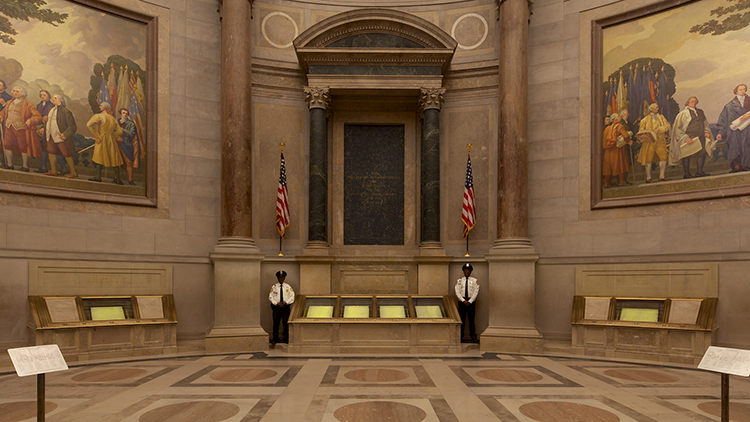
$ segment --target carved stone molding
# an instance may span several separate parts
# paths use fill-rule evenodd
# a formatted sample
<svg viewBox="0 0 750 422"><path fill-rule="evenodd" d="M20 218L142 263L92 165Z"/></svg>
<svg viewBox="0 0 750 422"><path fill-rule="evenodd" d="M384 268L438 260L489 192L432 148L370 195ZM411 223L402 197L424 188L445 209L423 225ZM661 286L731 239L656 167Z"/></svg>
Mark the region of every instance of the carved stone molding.
<svg viewBox="0 0 750 422"><path fill-rule="evenodd" d="M442 105L444 101L444 96L446 92L446 88L421 88L419 104L420 112L429 109L435 109L440 110Z"/></svg>
<svg viewBox="0 0 750 422"><path fill-rule="evenodd" d="M330 106L330 87L309 87L307 86L303 88L306 95L306 100L309 109L320 108L327 110Z"/></svg>

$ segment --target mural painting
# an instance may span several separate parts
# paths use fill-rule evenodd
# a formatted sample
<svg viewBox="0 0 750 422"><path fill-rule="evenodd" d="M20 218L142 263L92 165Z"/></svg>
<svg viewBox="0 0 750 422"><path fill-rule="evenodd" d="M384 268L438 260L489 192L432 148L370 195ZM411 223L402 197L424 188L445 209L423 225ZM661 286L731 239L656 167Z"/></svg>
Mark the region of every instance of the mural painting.
<svg viewBox="0 0 750 422"><path fill-rule="evenodd" d="M603 28L602 35L603 95L600 103L605 116L601 136L596 142L601 142L601 168L602 199L647 195L717 190L750 184L750 96L746 95L750 77L750 67L742 63L741 53L750 47L750 3L731 0L701 0Z"/></svg>
<svg viewBox="0 0 750 422"><path fill-rule="evenodd" d="M114 193L141 197L146 195L147 136L146 131L146 60L147 32L146 24L67 0L0 0L0 120L2 128L0 163L0 180L46 187L52 195L57 190L70 190Z"/></svg>

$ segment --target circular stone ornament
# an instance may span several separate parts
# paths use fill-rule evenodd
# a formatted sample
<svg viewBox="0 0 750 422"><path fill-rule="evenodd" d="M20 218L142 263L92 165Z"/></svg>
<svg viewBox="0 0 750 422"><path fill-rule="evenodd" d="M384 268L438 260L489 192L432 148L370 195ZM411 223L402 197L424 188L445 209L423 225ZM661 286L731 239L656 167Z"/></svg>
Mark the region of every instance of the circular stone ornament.
<svg viewBox="0 0 750 422"><path fill-rule="evenodd" d="M291 16L283 12L276 11L270 13L264 17L261 26L261 31L264 38L268 43L277 48L282 49L291 47L295 38L299 35L299 29L297 24Z"/></svg>
<svg viewBox="0 0 750 422"><path fill-rule="evenodd" d="M453 25L451 31L451 35L458 43L458 48L465 50L471 50L480 46L487 38L489 30L488 23L484 17L476 13L469 13L463 15L456 20ZM468 43L474 42L473 45Z"/></svg>

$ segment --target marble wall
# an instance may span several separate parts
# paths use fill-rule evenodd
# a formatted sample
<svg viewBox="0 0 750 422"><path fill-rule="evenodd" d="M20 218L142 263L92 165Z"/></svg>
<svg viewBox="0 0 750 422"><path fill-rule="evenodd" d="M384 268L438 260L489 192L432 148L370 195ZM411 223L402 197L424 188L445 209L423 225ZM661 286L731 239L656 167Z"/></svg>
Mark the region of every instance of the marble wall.
<svg viewBox="0 0 750 422"><path fill-rule="evenodd" d="M742 327L742 322L750 316L750 298L737 293L747 285L745 274L750 270L750 225L745 223L750 215L746 198L731 198L593 211L590 206L591 138L589 133L590 75L590 19L609 16L658 2L646 0L619 2L607 0L539 0L534 2L529 31L529 147L530 218L529 227L532 243L541 256L537 267L536 312L539 329L547 339L569 339L571 308L575 285L575 271L578 266L594 264L630 264L684 262L718 263L719 293L717 341L720 345L747 348L750 344L750 337Z"/></svg>

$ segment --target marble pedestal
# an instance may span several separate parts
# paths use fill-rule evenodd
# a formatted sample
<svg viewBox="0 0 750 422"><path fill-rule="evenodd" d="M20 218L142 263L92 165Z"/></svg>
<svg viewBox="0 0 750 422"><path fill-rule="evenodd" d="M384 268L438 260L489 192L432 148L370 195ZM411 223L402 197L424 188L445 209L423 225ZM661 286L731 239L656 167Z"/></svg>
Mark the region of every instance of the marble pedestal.
<svg viewBox="0 0 750 422"><path fill-rule="evenodd" d="M454 257L446 256L445 251L439 242L425 242L420 245L420 254L416 259L418 267L418 293L421 295L444 295L446 290L446 284L449 279L449 267Z"/></svg>
<svg viewBox="0 0 750 422"><path fill-rule="evenodd" d="M489 326L480 336L480 351L516 353L541 353L543 349L543 338L535 326L535 264L539 257L532 246L511 245L513 246L496 246L484 257L489 263L489 303L493 304L489 309Z"/></svg>
<svg viewBox="0 0 750 422"><path fill-rule="evenodd" d="M269 336L260 326L260 298L261 262L264 257L250 238L221 238L210 257L214 265L214 325L206 337L206 352L211 353L225 353L268 350Z"/></svg>

